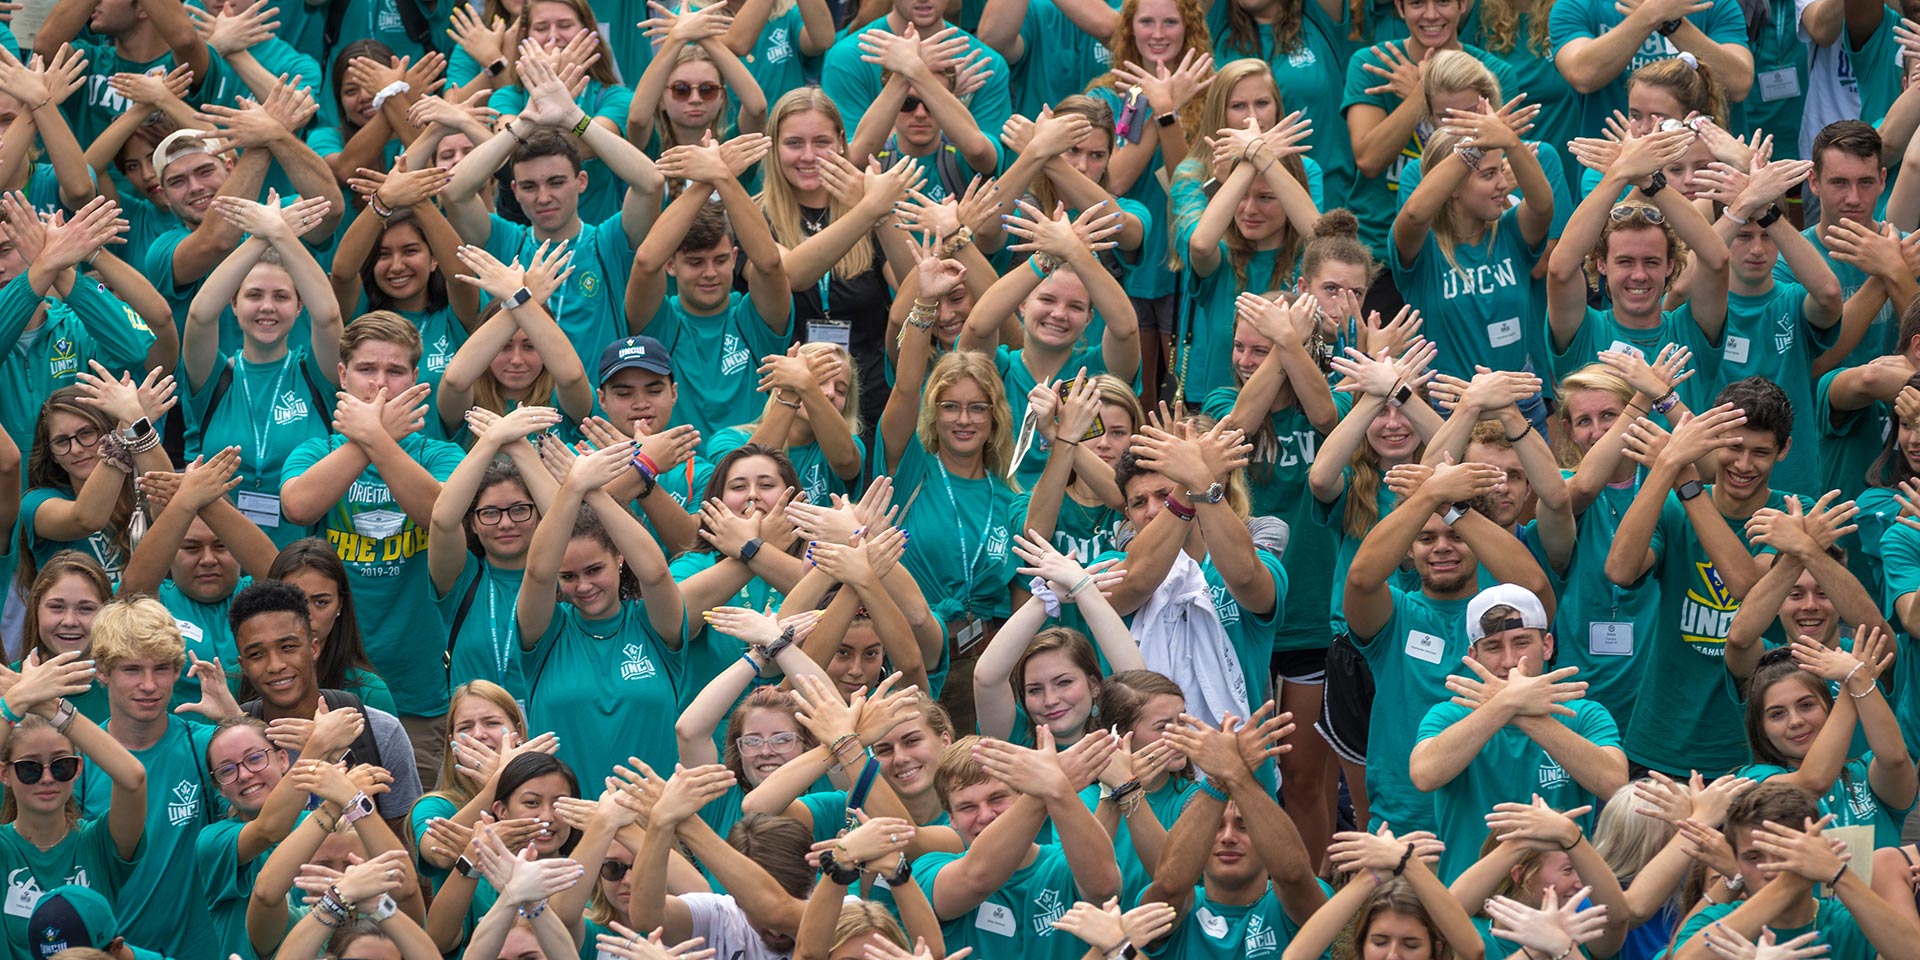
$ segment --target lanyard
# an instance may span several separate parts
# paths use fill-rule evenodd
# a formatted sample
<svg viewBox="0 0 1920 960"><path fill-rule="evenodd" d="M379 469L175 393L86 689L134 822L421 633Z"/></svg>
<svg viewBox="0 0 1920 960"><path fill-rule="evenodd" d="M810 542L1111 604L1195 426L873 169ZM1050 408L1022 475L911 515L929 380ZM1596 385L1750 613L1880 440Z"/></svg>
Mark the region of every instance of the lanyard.
<svg viewBox="0 0 1920 960"><path fill-rule="evenodd" d="M963 591L963 609L971 605L973 598L976 571L988 539L987 532L992 522L993 506L997 491L993 483L991 473L987 475L989 493L987 509L983 515L979 540L970 556L966 550L966 534L961 519L962 514L952 489L950 475L937 453L930 457L939 470L943 481L943 488L955 522L957 543L962 561Z"/></svg>
<svg viewBox="0 0 1920 960"><path fill-rule="evenodd" d="M500 634L491 638L496 672L493 678L495 682L504 682L507 675L507 663L512 646L517 640L517 614L511 618L506 631L496 631L497 619L497 591L492 577L493 567L485 564L479 575L485 578L488 600L488 632Z"/></svg>
<svg viewBox="0 0 1920 960"><path fill-rule="evenodd" d="M272 424L271 408L274 399L278 397L293 355L290 349L284 356L275 375L273 385L269 392L269 409L264 415L255 409L255 398L243 359L236 372L244 394L250 430L254 441L254 456L248 463L257 468L266 462L267 435Z"/></svg>
<svg viewBox="0 0 1920 960"><path fill-rule="evenodd" d="M832 270L830 267L820 278L817 282L817 289L821 307L823 320L830 318L830 301L829 294L832 277Z"/></svg>

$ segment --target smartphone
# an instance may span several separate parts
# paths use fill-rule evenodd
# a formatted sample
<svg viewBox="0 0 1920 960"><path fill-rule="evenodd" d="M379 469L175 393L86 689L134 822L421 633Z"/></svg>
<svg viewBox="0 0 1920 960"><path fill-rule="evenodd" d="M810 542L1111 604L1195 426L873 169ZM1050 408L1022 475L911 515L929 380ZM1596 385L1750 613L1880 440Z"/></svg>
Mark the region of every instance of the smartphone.
<svg viewBox="0 0 1920 960"><path fill-rule="evenodd" d="M1106 432L1102 417L1097 412L1087 433L1078 439L1082 442L1091 440L1101 436ZM1057 386L1057 392L1063 404L1071 394L1076 381L1071 379L1064 379Z"/></svg>

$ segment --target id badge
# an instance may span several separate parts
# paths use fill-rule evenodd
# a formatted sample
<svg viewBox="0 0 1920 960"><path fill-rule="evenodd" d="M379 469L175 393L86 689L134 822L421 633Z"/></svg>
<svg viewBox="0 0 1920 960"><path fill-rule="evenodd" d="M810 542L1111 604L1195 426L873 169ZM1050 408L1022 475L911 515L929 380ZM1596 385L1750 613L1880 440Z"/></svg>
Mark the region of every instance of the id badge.
<svg viewBox="0 0 1920 960"><path fill-rule="evenodd" d="M1757 77L1762 101L1771 102L1788 99L1799 96L1801 88L1797 72L1792 66L1774 70L1760 72Z"/></svg>
<svg viewBox="0 0 1920 960"><path fill-rule="evenodd" d="M263 529L275 529L281 524L280 496L273 494L244 491L236 493L236 507L247 519Z"/></svg>
<svg viewBox="0 0 1920 960"><path fill-rule="evenodd" d="M1589 626L1589 653L1594 656L1631 656L1633 652L1633 639L1634 627L1632 622L1591 622Z"/></svg>
<svg viewBox="0 0 1920 960"><path fill-rule="evenodd" d="M956 654L964 655L976 644L980 641L984 634L984 622L969 616L964 626L954 634L954 646Z"/></svg>
<svg viewBox="0 0 1920 960"><path fill-rule="evenodd" d="M834 344L849 349L851 337L851 322L822 319L807 322L807 341L812 342L822 342Z"/></svg>

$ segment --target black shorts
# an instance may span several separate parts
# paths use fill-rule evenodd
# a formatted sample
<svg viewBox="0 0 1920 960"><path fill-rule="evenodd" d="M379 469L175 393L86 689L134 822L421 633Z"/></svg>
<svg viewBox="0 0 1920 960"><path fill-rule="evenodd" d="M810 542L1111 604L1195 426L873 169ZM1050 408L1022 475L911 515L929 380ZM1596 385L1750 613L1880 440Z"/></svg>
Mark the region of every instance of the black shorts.
<svg viewBox="0 0 1920 960"><path fill-rule="evenodd" d="M1371 705L1376 691L1370 667L1346 633L1337 635L1325 654L1325 688L1320 719L1314 726L1340 757L1352 763L1362 765L1366 763Z"/></svg>
<svg viewBox="0 0 1920 960"><path fill-rule="evenodd" d="M1175 332L1178 319L1178 294L1169 294L1163 297L1151 298L1129 297L1134 307L1138 321L1138 329L1142 332L1155 331L1171 335Z"/></svg>
<svg viewBox="0 0 1920 960"><path fill-rule="evenodd" d="M1327 670L1327 648L1313 648L1297 650L1277 651L1271 654L1269 671L1290 684L1318 686L1324 684Z"/></svg>

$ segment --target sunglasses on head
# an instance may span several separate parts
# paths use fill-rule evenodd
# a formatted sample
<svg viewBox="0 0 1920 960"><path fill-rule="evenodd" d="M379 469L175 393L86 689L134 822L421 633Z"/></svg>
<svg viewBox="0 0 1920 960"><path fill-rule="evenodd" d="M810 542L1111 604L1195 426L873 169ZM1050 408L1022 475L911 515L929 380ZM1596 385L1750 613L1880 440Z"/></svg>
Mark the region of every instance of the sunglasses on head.
<svg viewBox="0 0 1920 960"><path fill-rule="evenodd" d="M54 781L61 783L71 782L77 775L80 767L80 758L76 756L54 758L50 764L35 760L14 760L11 765L15 779L24 784L37 784L41 782L44 774L50 770Z"/></svg>
<svg viewBox="0 0 1920 960"><path fill-rule="evenodd" d="M682 81L669 84L668 91L676 101L686 101L697 91L701 100L708 100L717 97L722 88L719 84L711 82L702 82L696 85Z"/></svg>

